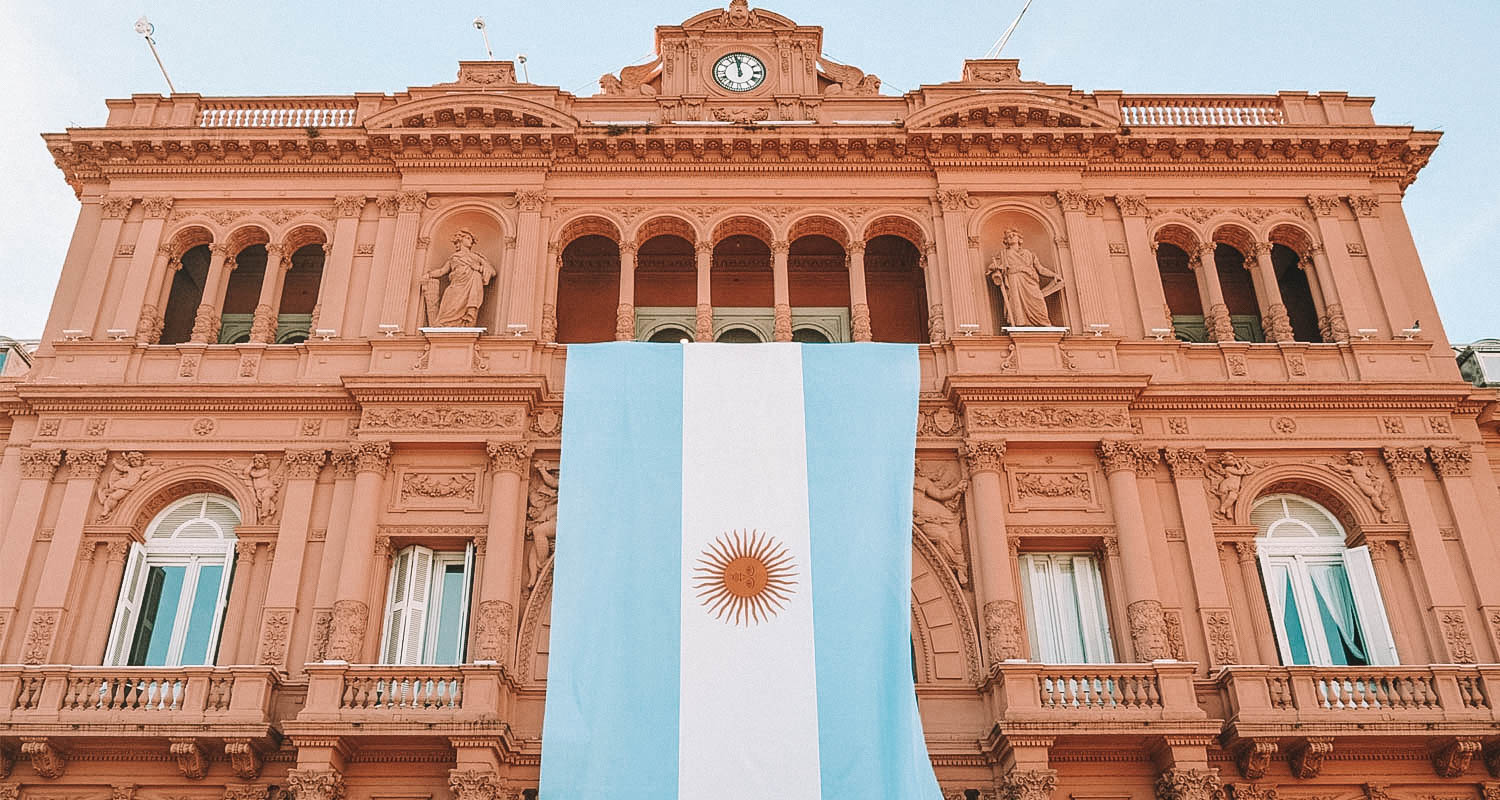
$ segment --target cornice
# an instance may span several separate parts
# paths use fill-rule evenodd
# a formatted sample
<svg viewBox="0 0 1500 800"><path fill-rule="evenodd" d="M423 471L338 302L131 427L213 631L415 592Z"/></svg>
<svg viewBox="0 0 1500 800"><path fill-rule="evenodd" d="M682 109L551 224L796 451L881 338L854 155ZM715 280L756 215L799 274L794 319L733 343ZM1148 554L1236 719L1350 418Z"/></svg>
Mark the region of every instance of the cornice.
<svg viewBox="0 0 1500 800"><path fill-rule="evenodd" d="M978 403L1001 402L1046 402L1131 403L1148 387L1149 378L1145 376L1100 376L1083 383L1077 378L1033 377L1008 374L978 375L949 375L944 384L942 395L964 405Z"/></svg>
<svg viewBox="0 0 1500 800"><path fill-rule="evenodd" d="M344 385L349 395L360 405L375 403L524 403L530 408L542 402L547 396L548 390L545 378L539 375L477 378L473 376L429 377L407 381L379 376L353 376L345 378Z"/></svg>
<svg viewBox="0 0 1500 800"><path fill-rule="evenodd" d="M232 384L197 384L193 386L135 384L85 385L34 384L19 387L19 395L28 408L35 412L147 412L170 411L210 412L269 411L304 412L354 412L359 408L346 391L338 387L268 386L251 386Z"/></svg>
<svg viewBox="0 0 1500 800"><path fill-rule="evenodd" d="M1205 410L1428 410L1457 411L1468 397L1472 387L1466 384L1401 384L1374 382L1353 383L1299 384L1268 394L1263 387L1239 387L1220 384L1161 384L1148 387L1132 404L1132 410L1144 411Z"/></svg>

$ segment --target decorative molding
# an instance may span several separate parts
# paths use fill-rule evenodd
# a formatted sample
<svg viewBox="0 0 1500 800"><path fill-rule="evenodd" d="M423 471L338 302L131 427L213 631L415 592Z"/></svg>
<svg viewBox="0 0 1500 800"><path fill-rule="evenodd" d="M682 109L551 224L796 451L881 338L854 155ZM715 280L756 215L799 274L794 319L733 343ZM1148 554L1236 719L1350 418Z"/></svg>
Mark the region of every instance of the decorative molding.
<svg viewBox="0 0 1500 800"><path fill-rule="evenodd" d="M361 655L368 619L368 607L363 601L345 599L335 602L333 610L333 618L330 625L331 635L326 655L329 660L340 660L357 664L361 659ZM297 800L307 800L299 794Z"/></svg>
<svg viewBox="0 0 1500 800"><path fill-rule="evenodd" d="M523 414L520 410L511 408L427 407L365 408L360 423L361 429L405 431L464 430L518 430L522 427Z"/></svg>
<svg viewBox="0 0 1500 800"><path fill-rule="evenodd" d="M207 774L207 756L201 745L193 738L170 738L169 751L176 760L180 771L188 780L202 780Z"/></svg>
<svg viewBox="0 0 1500 800"><path fill-rule="evenodd" d="M1292 776L1302 780L1316 778L1320 773L1326 758L1333 750L1333 737L1307 737L1292 744L1287 750L1287 759Z"/></svg>
<svg viewBox="0 0 1500 800"><path fill-rule="evenodd" d="M971 430L997 429L1004 430L1037 429L1131 430L1130 414L1121 408L1037 406L1019 407L969 407L965 409L967 427Z"/></svg>
<svg viewBox="0 0 1500 800"><path fill-rule="evenodd" d="M1435 773L1441 778L1459 778L1468 770L1473 756L1482 749L1482 741L1477 737L1465 737L1453 738L1434 750L1431 755L1431 761Z"/></svg>
<svg viewBox="0 0 1500 800"><path fill-rule="evenodd" d="M1127 605L1127 615L1136 661L1150 661L1171 658L1170 645L1161 603L1155 600L1138 600Z"/></svg>
<svg viewBox="0 0 1500 800"><path fill-rule="evenodd" d="M475 641L476 646L475 659L495 661L509 666L510 660L512 633L515 622L515 608L506 600L487 600L479 603L479 612L476 619L476 628Z"/></svg>

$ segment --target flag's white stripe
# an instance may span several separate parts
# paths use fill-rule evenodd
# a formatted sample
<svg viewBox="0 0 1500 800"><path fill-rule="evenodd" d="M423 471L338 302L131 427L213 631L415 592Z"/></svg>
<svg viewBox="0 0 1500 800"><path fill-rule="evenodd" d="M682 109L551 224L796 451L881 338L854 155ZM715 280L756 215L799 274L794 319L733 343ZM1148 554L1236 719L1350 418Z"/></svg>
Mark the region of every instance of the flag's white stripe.
<svg viewBox="0 0 1500 800"><path fill-rule="evenodd" d="M810 574L810 548L801 350L798 344L744 345L701 344L685 346L683 387L682 518L682 603L679 726L679 798L729 800L819 800L820 790L816 678ZM722 533L751 528L775 537L793 557L798 575L790 601L768 620L741 627L714 617L703 606L692 579L701 554Z"/></svg>

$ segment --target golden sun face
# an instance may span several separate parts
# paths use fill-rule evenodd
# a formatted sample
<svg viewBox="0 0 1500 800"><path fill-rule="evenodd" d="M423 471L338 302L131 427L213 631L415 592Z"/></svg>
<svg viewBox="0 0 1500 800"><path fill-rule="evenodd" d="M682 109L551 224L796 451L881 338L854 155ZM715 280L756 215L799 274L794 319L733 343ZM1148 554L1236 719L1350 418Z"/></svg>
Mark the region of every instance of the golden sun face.
<svg viewBox="0 0 1500 800"><path fill-rule="evenodd" d="M694 571L695 588L704 607L717 618L738 626L757 624L772 617L786 604L794 590L796 573L792 557L776 539L759 531L731 531L722 534L703 552Z"/></svg>

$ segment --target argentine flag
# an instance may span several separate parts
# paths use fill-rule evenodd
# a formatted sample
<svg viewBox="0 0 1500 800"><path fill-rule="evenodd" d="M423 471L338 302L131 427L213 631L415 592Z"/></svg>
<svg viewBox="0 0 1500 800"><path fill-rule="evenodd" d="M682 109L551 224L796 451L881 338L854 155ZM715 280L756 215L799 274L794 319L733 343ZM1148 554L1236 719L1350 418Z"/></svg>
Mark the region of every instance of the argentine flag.
<svg viewBox="0 0 1500 800"><path fill-rule="evenodd" d="M920 372L915 346L878 344L609 344L568 347L550 648L541 769L540 800L939 800L917 712L910 663L911 485Z"/></svg>

